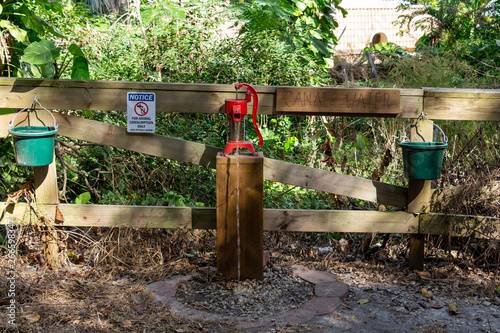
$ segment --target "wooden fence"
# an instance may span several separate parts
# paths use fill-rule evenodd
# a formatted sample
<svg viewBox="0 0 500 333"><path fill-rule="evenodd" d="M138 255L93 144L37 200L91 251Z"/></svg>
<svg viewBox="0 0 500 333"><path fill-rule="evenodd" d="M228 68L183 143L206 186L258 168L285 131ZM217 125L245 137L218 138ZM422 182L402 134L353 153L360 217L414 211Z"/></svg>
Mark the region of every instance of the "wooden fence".
<svg viewBox="0 0 500 333"><path fill-rule="evenodd" d="M500 219L471 216L454 216L427 212L432 194L429 181L410 180L408 188L266 158L264 162L264 179L407 209L403 212L264 209L264 229L287 231L401 233L412 233L410 264L415 268L423 268L423 234L442 234L449 231L452 222L474 220L496 225L495 235L500 235ZM478 90L426 88L422 89L358 89L281 87L259 86L255 88L259 97L259 114L282 115L336 115L347 116L416 118L423 112L430 119L500 121L500 90ZM156 112L206 113L222 113L225 99L234 98L234 85L145 83L133 82L78 82L59 80L0 78L0 108L25 108L31 104L35 95L47 109L126 111L127 92L155 92L157 101ZM58 221L60 226L97 226L108 227L189 228L212 229L216 226L215 208L195 208L59 204L55 162L48 166L34 168L36 193L39 206L49 218L56 222L56 212L65 218ZM216 154L223 149L155 134L135 135L127 133L126 128L56 112L59 129L58 135L207 167L215 168ZM4 201L0 206L3 213L1 223L6 223L7 217L14 217L29 222L32 211L27 204L12 204L6 207ZM8 137L8 124L14 114L0 115L0 137ZM419 126L419 132L432 141L432 125L423 121ZM459 236L482 236L474 233Z"/></svg>

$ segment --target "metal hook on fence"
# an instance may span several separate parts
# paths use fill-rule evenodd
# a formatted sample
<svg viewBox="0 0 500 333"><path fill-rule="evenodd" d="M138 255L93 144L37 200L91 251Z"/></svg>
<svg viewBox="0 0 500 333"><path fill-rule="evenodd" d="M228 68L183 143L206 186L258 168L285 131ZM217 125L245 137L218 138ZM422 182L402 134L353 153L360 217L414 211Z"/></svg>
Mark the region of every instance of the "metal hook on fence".
<svg viewBox="0 0 500 333"><path fill-rule="evenodd" d="M439 129L443 136L443 139L446 144L448 142L448 138L442 129L438 124L431 121L426 117L423 111L421 113L414 122L410 123L409 125L405 127L401 135L400 141L404 141L402 140L405 136L406 138L405 134L406 130L410 127L416 127L416 126L420 120L424 119L431 124Z"/></svg>
<svg viewBox="0 0 500 333"><path fill-rule="evenodd" d="M21 113L27 110L28 113L25 119L22 121L20 123L27 119L29 124L29 113L31 112L35 112L35 117L45 126L46 126L44 122L39 118L35 111L36 111L37 105L42 109L48 112L51 116L53 120L54 124L54 128L56 129L58 128L58 124L54 116L51 111L42 106L39 100L35 94L33 102L27 107L18 111L14 117L9 123L9 128L12 128L15 118Z"/></svg>

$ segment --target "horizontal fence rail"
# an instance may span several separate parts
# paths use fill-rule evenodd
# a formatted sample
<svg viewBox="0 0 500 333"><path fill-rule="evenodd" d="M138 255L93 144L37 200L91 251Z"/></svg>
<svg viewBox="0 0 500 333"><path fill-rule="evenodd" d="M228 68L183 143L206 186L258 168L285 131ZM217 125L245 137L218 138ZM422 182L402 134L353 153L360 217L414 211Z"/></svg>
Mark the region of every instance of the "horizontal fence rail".
<svg viewBox="0 0 500 333"><path fill-rule="evenodd" d="M55 117L59 124L59 130L58 135L69 137L101 145L114 147L193 164L215 169L215 161L217 153L222 152L221 148L169 137L153 134L142 136L127 133L126 128L83 118L55 113ZM294 164L268 158L264 159L264 179L346 196L368 201L377 202L387 205L399 207L405 207L407 203L407 189L403 187L356 177ZM8 136L8 124L14 115L9 114L0 116L0 137Z"/></svg>
<svg viewBox="0 0 500 333"><path fill-rule="evenodd" d="M448 215L437 213L415 214L404 212L314 210L273 209L264 209L264 231L320 232L393 233L449 234L455 236L492 237L496 238L500 237L500 218L460 215ZM171 228L216 229L216 208L147 206L97 205L56 204L40 206L43 210L42 214L49 216L55 216L57 208L64 221L54 224L59 226L84 227L121 227L144 228ZM5 202L0 202L0 211L3 211L0 224L7 224L8 219L16 219L24 221L23 223L37 223L37 217L26 203L10 204L7 208ZM464 227L454 229L453 225L457 224Z"/></svg>
<svg viewBox="0 0 500 333"><path fill-rule="evenodd" d="M481 121L485 120L500 121L500 90L449 89L439 88L409 89L383 89L361 88L356 89L336 88L300 88L269 86L255 86L259 98L259 114L304 115L309 114L378 117L416 118L424 109L428 119L465 120ZM156 112L207 113L222 113L225 99L235 98L234 85L161 83L151 82L97 81L78 82L63 80L8 78L0 78L0 108L23 108L31 104L35 96L39 97L43 105L49 109L123 111L127 109L126 98L127 92L155 92L157 97ZM384 99L384 91L391 91L391 99ZM300 89L300 93L293 93L294 89Z"/></svg>

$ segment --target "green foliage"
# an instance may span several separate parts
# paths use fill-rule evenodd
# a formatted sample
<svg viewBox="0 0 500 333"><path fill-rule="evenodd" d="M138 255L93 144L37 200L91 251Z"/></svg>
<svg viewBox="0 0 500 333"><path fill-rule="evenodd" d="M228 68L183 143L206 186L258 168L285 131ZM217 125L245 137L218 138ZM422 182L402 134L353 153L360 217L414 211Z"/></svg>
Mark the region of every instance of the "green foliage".
<svg viewBox="0 0 500 333"><path fill-rule="evenodd" d="M64 15L64 8L58 1L38 0L36 1L7 1L1 5L0 18L0 51L2 62L0 67L1 75L30 77L59 78L63 74L66 67L72 62L72 69L71 78L77 80L85 80L89 79L88 64L85 68L86 59L80 49L78 56L66 57L67 50L63 50L65 54L61 59L62 48L57 46L52 39L57 38L65 39L64 35L53 25L46 21L43 17L54 15ZM70 48L74 49L79 47L71 43Z"/></svg>
<svg viewBox="0 0 500 333"><path fill-rule="evenodd" d="M19 189L21 185L26 183L29 177L30 172L27 168L18 166L15 162L14 148L11 139L0 139L0 195L1 201L4 201L8 194L12 194Z"/></svg>
<svg viewBox="0 0 500 333"><path fill-rule="evenodd" d="M425 30L426 34L421 38L418 44L419 47L437 47L449 52L453 52L458 58L471 64L479 74L488 77L500 75L500 43L498 42L500 34L500 17L499 12L500 4L499 0L469 0L465 1L453 0L439 0L435 1L423 1L428 5L400 16L398 22L403 32L408 32L411 26ZM399 9L408 9L408 5L401 5Z"/></svg>
<svg viewBox="0 0 500 333"><path fill-rule="evenodd" d="M75 204L84 204L88 203L91 199L91 194L88 192L84 192L82 193L76 197L75 202Z"/></svg>
<svg viewBox="0 0 500 333"><path fill-rule="evenodd" d="M483 82L478 76L473 67L467 62L456 57L455 53L434 49L436 48L427 48L410 57L394 59L387 63L389 70L386 82L390 86L401 88L443 87L472 88L477 88L483 86L486 88L491 87L487 81Z"/></svg>
<svg viewBox="0 0 500 333"><path fill-rule="evenodd" d="M367 58L365 54L367 51L374 56L376 56L382 60L384 65L388 65L392 59L402 58L402 57L406 58L410 56L407 51L398 45L394 43L388 42L382 42L374 45L365 47L363 51L363 59Z"/></svg>
<svg viewBox="0 0 500 333"><path fill-rule="evenodd" d="M238 14L238 18L244 23L240 33L248 37L260 32L267 32L278 33L279 39L285 42L291 52L301 54L323 65L332 64L326 60L330 59L333 52L333 46L337 44L337 39L332 31L339 25L333 18L336 10L340 10L344 16L348 13L340 5L341 0L282 0L278 1L266 0L233 1Z"/></svg>

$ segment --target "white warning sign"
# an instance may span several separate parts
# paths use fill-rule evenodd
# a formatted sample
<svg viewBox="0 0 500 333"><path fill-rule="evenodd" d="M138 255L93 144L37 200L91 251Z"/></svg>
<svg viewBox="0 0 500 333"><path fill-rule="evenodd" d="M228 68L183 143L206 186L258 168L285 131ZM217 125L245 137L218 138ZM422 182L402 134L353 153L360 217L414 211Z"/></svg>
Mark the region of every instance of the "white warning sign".
<svg viewBox="0 0 500 333"><path fill-rule="evenodd" d="M127 132L140 133L154 133L155 131L156 102L155 93L137 92L127 92Z"/></svg>

